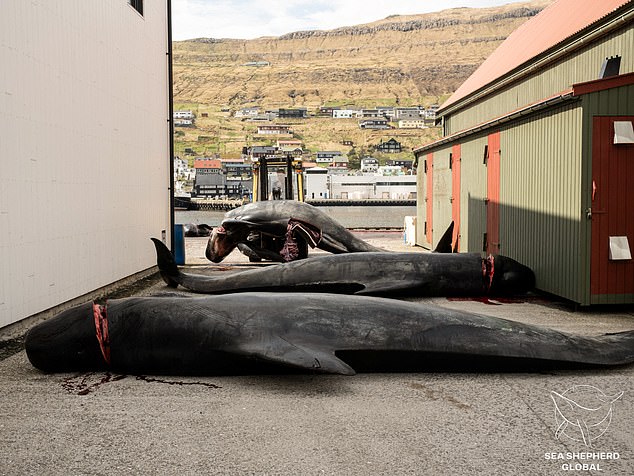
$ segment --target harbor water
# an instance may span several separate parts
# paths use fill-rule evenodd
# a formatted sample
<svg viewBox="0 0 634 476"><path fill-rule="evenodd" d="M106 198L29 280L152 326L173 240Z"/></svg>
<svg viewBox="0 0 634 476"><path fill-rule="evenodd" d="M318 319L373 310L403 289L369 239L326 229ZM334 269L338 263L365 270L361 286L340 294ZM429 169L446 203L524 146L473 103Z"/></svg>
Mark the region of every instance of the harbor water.
<svg viewBox="0 0 634 476"><path fill-rule="evenodd" d="M403 229L405 217L416 215L416 206L321 206L317 207L347 228L358 229ZM218 226L223 219L226 212L217 210L208 211L196 210L182 211L176 210L175 215L175 224L206 224L213 227Z"/></svg>

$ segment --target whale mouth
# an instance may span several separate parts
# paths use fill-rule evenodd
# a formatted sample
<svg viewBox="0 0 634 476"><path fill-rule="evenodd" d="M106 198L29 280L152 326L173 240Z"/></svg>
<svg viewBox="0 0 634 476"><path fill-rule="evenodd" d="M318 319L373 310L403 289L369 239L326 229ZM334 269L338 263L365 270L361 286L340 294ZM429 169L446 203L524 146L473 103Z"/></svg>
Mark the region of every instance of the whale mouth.
<svg viewBox="0 0 634 476"><path fill-rule="evenodd" d="M235 249L237 245L237 241L233 240L224 228L221 225L213 230L212 235L208 241L205 253L206 258L210 261L215 263L219 263Z"/></svg>

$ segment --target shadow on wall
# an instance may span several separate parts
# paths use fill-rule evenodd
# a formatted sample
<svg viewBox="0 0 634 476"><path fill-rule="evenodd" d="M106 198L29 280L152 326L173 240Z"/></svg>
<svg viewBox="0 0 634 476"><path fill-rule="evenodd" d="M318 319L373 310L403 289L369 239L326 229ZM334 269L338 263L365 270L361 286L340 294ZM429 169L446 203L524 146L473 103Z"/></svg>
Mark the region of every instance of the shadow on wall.
<svg viewBox="0 0 634 476"><path fill-rule="evenodd" d="M462 215L468 217L468 233L465 232L463 223L461 252L481 252L494 249L498 245L500 254L510 257L531 268L535 272L538 289L575 301L579 302L588 283L589 269L585 270L587 257L589 263L590 249L582 241L583 224L581 215L577 220L498 203L499 229L499 240L490 232L495 229L491 223L487 234L487 209L495 204L487 203L484 199L469 197L466 207L462 209Z"/></svg>

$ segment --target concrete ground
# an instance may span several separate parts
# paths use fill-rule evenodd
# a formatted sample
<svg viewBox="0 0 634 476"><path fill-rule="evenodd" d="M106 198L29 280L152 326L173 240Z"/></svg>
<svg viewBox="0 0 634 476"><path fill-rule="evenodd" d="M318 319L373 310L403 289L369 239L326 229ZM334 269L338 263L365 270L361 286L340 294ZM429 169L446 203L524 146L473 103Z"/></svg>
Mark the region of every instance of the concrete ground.
<svg viewBox="0 0 634 476"><path fill-rule="evenodd" d="M553 369L531 372L433 372L401 374L360 374L352 377L311 375L217 377L139 376L99 372L45 375L31 366L23 350L0 360L0 475L97 474L325 474L348 475L400 474L431 475L537 475L570 474L634 475L634 365L607 369ZM590 335L634 329L634 311L632 307L573 312L566 304L537 296L491 304L476 300L411 299L550 327L569 332ZM604 415L610 417L589 432L596 437L591 448L584 445L578 428L569 424L559 438L555 435L558 424L551 392L580 397L623 394ZM187 239L187 264L195 273L210 265L202 256L206 239ZM393 250L419 250L406 247L397 233L361 233L371 243ZM135 294L156 294L169 291L156 276L133 290ZM248 260L234 253L213 272L247 268Z"/></svg>

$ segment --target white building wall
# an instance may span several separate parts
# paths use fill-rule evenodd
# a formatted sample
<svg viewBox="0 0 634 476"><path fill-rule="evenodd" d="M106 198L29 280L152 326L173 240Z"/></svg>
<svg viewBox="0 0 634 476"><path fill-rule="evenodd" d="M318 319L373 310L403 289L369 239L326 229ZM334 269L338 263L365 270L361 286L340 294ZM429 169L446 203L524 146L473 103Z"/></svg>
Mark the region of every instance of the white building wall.
<svg viewBox="0 0 634 476"><path fill-rule="evenodd" d="M405 176L391 177L363 175L359 176L337 175L330 175L330 187L332 198L357 200L366 199L412 199L416 197L416 176Z"/></svg>
<svg viewBox="0 0 634 476"><path fill-rule="evenodd" d="M308 199L323 199L328 198L328 176L327 171L315 171L309 170L305 172L305 178L304 182L305 186L305 197Z"/></svg>
<svg viewBox="0 0 634 476"><path fill-rule="evenodd" d="M0 9L0 221L0 328L155 265L155 254L149 238L169 234L169 170L167 18L165 1L145 1L143 17L124 0L102 1L75 0L28 2L21 0L1 0Z"/></svg>

